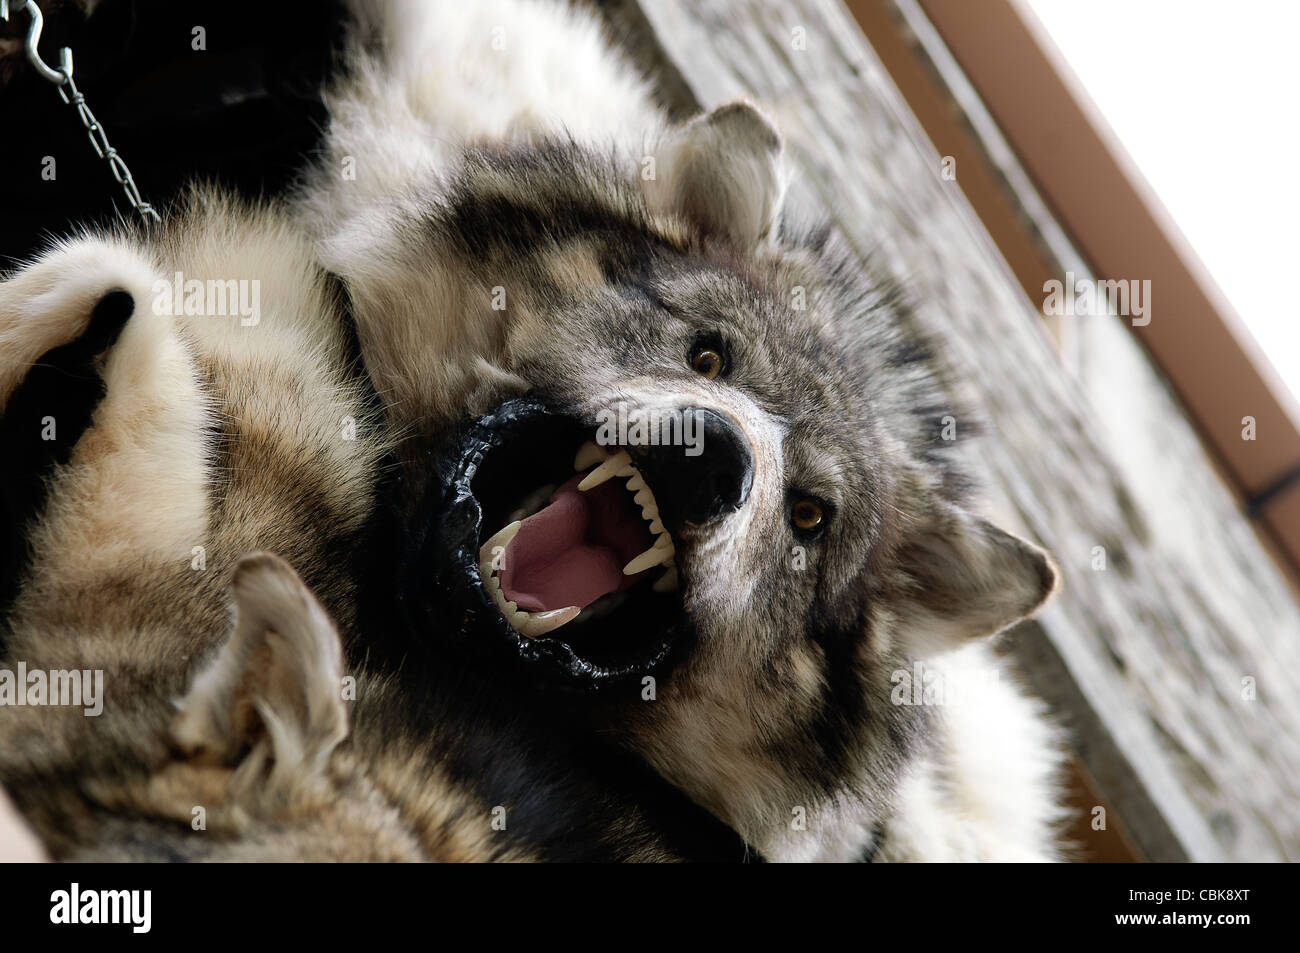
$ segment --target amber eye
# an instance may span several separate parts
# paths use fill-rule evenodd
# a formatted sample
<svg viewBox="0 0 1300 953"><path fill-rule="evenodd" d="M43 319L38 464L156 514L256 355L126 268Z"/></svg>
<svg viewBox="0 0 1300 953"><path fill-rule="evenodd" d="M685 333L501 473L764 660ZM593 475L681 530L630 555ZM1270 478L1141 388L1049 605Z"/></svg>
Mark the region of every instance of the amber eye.
<svg viewBox="0 0 1300 953"><path fill-rule="evenodd" d="M723 369L724 361L722 356L717 350L706 347L699 347L691 354L691 366L696 372L709 379L715 379Z"/></svg>
<svg viewBox="0 0 1300 953"><path fill-rule="evenodd" d="M792 523L798 529L805 532L815 531L821 527L824 521L824 512L822 506L815 501L806 499L796 502L793 506L791 512Z"/></svg>

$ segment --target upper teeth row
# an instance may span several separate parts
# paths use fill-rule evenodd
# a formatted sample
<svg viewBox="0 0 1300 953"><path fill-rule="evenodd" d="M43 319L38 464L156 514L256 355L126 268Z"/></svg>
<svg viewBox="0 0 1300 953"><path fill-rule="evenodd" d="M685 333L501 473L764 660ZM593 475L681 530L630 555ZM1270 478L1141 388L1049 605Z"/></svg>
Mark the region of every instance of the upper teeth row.
<svg viewBox="0 0 1300 953"><path fill-rule="evenodd" d="M600 463L578 483L578 491L585 492L601 485L616 476L629 478L626 484L655 538L651 547L631 560L623 569L624 575L634 575L661 564L669 566L669 571L654 584L655 591L668 591L675 582L675 571L672 565L675 551L671 538L660 519L657 503L652 492L625 449L611 454L589 440L577 452L574 462L574 470L581 471Z"/></svg>

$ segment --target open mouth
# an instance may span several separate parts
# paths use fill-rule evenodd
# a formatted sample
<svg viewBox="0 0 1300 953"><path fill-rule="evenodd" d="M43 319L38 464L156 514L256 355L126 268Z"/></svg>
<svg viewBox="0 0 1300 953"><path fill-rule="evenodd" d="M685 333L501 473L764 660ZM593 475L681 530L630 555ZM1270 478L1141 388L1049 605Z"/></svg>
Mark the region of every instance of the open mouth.
<svg viewBox="0 0 1300 953"><path fill-rule="evenodd" d="M458 493L478 510L477 541L471 583L496 629L514 643L522 659L556 663L565 674L581 681L602 681L643 674L663 662L680 627L679 576L675 541L661 519L653 490L628 450L598 446L591 438L596 428L528 398L506 402L478 422L463 453Z"/></svg>
<svg viewBox="0 0 1300 953"><path fill-rule="evenodd" d="M626 450L609 451L588 440L577 451L573 465L575 474L558 487L546 483L527 495L506 524L480 547L480 578L509 625L520 634L536 639L571 623L580 631L583 620L604 617L625 601L627 590L648 583L654 593L672 593L678 586L672 538L663 525L653 493Z"/></svg>

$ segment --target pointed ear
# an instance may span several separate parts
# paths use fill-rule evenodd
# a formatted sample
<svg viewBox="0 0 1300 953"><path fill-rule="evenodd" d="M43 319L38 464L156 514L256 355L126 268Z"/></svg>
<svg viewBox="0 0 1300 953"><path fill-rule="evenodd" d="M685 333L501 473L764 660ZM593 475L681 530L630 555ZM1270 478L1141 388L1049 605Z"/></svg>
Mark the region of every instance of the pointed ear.
<svg viewBox="0 0 1300 953"><path fill-rule="evenodd" d="M926 526L903 545L899 555L914 587L907 601L908 636L918 654L930 654L953 648L967 641L995 634L1037 611L1051 596L1057 587L1058 573L1046 551L993 525L988 520L946 503Z"/></svg>
<svg viewBox="0 0 1300 953"><path fill-rule="evenodd" d="M341 690L342 658L340 640L327 614L287 562L269 553L255 553L241 558L231 583L237 619L233 634L211 663L199 672L172 725L172 736L185 755L202 761L246 765L249 772L259 774L269 761L272 779L320 770L331 751L349 731Z"/></svg>
<svg viewBox="0 0 1300 953"><path fill-rule="evenodd" d="M707 235L720 237L742 247L749 247L774 233L784 197L785 179L781 161L782 139L774 124L753 106L743 101L722 106L670 131L655 152L654 176L642 184L647 203L653 213L681 217Z"/></svg>

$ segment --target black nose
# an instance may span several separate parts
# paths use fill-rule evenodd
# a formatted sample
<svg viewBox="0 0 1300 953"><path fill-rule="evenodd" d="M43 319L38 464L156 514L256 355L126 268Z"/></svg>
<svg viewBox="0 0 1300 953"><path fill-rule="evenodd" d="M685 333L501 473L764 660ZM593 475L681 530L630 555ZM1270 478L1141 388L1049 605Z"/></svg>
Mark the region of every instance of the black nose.
<svg viewBox="0 0 1300 953"><path fill-rule="evenodd" d="M708 409L689 407L682 409L682 444L630 448L647 478L666 525L684 522L702 524L739 509L749 497L754 475L753 457L748 444L736 423L728 417Z"/></svg>

